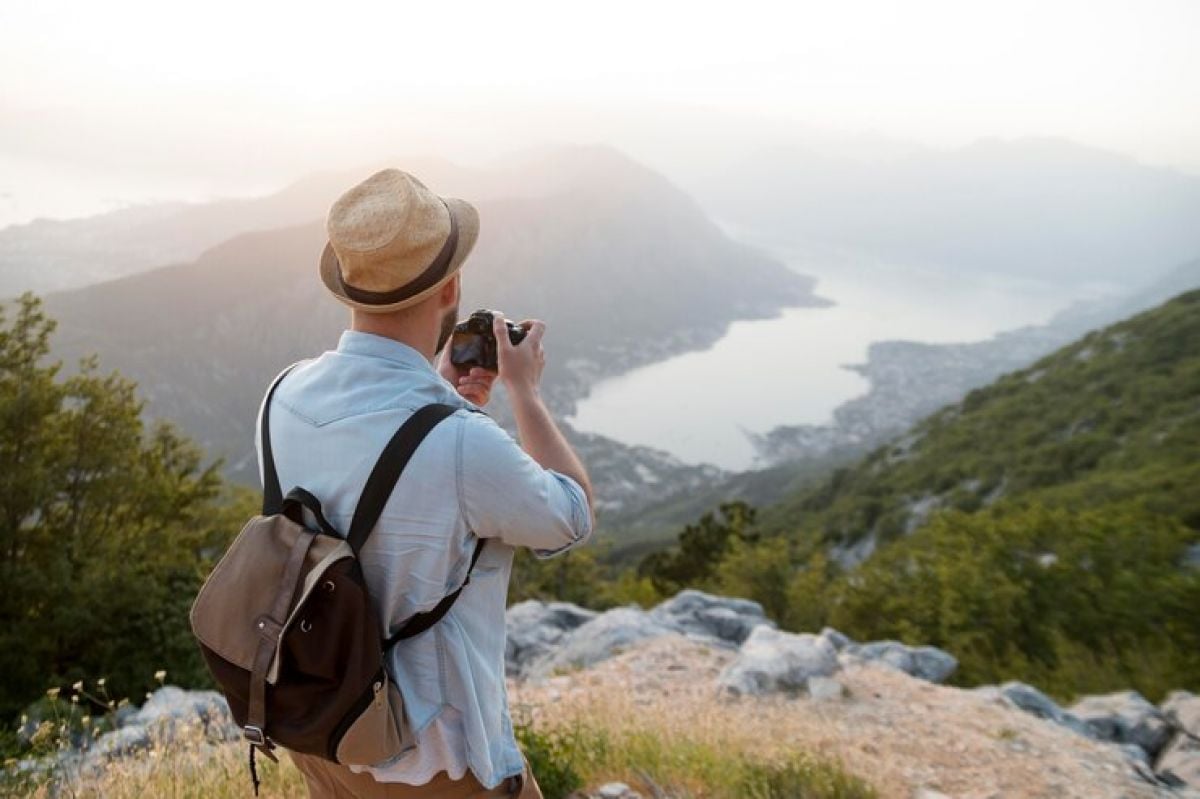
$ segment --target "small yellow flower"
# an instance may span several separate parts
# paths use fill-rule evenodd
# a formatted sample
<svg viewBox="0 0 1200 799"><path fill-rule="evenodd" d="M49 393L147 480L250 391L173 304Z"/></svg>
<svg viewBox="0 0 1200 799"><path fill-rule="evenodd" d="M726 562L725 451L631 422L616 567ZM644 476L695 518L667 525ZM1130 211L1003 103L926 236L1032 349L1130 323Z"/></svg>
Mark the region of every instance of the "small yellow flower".
<svg viewBox="0 0 1200 799"><path fill-rule="evenodd" d="M47 695L51 700L57 699L60 693L60 688L56 687L47 690Z"/></svg>
<svg viewBox="0 0 1200 799"><path fill-rule="evenodd" d="M85 727L90 726L92 720L90 715L85 715L81 717L81 725Z"/></svg>
<svg viewBox="0 0 1200 799"><path fill-rule="evenodd" d="M163 670L156 671L154 676L157 681L161 683L165 681L167 671Z"/></svg>

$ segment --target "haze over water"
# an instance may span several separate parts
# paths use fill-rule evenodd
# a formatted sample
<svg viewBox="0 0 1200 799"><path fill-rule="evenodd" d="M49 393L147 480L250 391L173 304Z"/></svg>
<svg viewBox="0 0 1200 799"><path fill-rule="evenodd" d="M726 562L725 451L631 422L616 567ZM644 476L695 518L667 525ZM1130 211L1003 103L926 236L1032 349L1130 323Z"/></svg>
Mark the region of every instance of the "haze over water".
<svg viewBox="0 0 1200 799"><path fill-rule="evenodd" d="M707 462L732 470L754 466L754 451L745 431L761 433L783 424L821 424L829 422L836 406L868 391L868 380L843 366L865 362L870 342L903 339L934 343L981 340L1004 330L1047 321L1055 312L1092 291L1082 289L1077 297L1064 297L1062 289L974 275L958 276L837 254L773 252L793 268L818 278L816 294L837 304L826 308L791 307L774 319L733 322L725 336L707 350L680 355L598 383L570 420L579 429L612 437L624 443L657 447L687 462Z"/></svg>

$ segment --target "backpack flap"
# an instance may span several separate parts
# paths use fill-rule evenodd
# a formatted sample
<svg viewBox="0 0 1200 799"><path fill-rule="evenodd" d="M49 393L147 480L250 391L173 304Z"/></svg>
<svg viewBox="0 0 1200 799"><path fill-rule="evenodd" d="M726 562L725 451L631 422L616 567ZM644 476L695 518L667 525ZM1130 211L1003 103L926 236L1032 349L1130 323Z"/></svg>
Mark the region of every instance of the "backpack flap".
<svg viewBox="0 0 1200 799"><path fill-rule="evenodd" d="M248 522L207 579L193 604L190 615L191 627L200 644L227 662L247 671L252 671L259 642L259 621L269 618L292 549L300 536L315 536L301 569L301 578L288 609L288 618L273 620L283 628L294 620L294 610L320 581L320 577L333 563L354 555L344 540L311 532L285 516L279 515L257 516ZM267 680L274 684L279 672L279 649L277 645Z"/></svg>

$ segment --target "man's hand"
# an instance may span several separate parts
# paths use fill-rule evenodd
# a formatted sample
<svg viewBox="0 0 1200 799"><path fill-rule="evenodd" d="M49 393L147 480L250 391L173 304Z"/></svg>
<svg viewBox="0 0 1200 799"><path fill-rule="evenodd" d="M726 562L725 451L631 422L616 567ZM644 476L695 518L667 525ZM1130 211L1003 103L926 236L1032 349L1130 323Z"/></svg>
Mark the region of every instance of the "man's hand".
<svg viewBox="0 0 1200 799"><path fill-rule="evenodd" d="M461 396L482 408L489 401L492 386L497 377L497 373L478 367L472 367L468 370L454 365L450 360L451 345L448 341L440 354L437 369L438 373L455 387Z"/></svg>
<svg viewBox="0 0 1200 799"><path fill-rule="evenodd" d="M499 375L510 392L530 391L536 394L545 362L545 357L542 340L545 330L545 323L539 320L524 320L518 325L527 331L525 338L517 345L510 344L504 315L497 313L493 320L493 329L496 337Z"/></svg>

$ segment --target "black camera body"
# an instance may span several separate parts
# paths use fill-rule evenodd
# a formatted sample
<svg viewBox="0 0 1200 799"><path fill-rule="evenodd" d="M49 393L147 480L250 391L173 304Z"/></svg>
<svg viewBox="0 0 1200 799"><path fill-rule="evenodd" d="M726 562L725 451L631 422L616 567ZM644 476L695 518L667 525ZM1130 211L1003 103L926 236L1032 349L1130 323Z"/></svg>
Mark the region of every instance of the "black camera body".
<svg viewBox="0 0 1200 799"><path fill-rule="evenodd" d="M451 364L462 367L471 367L476 366L493 371L498 371L497 341L493 329L494 315L499 312L481 308L472 313L470 317L455 326L449 343ZM513 345L519 344L525 337L528 331L510 321L506 320L509 339Z"/></svg>

